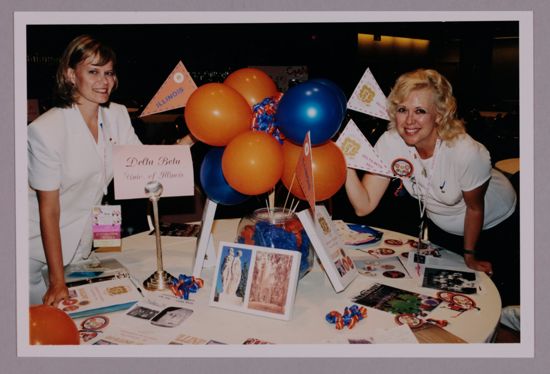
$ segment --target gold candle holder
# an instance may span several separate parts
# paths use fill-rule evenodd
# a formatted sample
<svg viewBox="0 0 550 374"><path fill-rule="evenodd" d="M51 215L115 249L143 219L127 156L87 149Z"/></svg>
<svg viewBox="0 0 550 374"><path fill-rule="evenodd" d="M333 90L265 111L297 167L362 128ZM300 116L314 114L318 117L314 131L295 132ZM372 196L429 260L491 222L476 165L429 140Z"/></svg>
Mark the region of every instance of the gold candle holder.
<svg viewBox="0 0 550 374"><path fill-rule="evenodd" d="M163 269L162 251L160 229L158 211L158 201L163 191L163 187L161 183L157 181L149 181L145 187L145 191L148 195L153 207L153 216L155 232L156 242L157 266L157 271L152 274L143 282L143 286L150 291L156 291L168 289L176 278L174 277Z"/></svg>

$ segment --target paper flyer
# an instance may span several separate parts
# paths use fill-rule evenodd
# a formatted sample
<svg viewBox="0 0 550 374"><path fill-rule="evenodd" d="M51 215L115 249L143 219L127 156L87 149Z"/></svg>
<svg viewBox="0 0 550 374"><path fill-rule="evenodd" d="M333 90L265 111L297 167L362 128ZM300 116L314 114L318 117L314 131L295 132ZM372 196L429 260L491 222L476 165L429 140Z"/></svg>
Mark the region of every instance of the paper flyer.
<svg viewBox="0 0 550 374"><path fill-rule="evenodd" d="M309 204L313 212L315 212L315 194L313 170L310 132L308 131L305 137L301 153L296 166L296 177Z"/></svg>
<svg viewBox="0 0 550 374"><path fill-rule="evenodd" d="M389 117L387 113L387 109L386 98L383 92L380 88L369 68L368 67L355 89L347 104L348 109L350 109L370 115L382 119L389 120Z"/></svg>
<svg viewBox="0 0 550 374"><path fill-rule="evenodd" d="M180 60L176 66L160 88L155 95L147 105L139 117L141 117L174 109L184 107L193 91L197 89L196 85L183 63Z"/></svg>
<svg viewBox="0 0 550 374"><path fill-rule="evenodd" d="M394 175L389 166L385 164L376 152L374 148L360 130L353 120L350 120L339 137L336 143L342 151L345 157L347 167L363 170L377 174L394 177Z"/></svg>
<svg viewBox="0 0 550 374"><path fill-rule="evenodd" d="M122 218L120 205L104 205L102 206L95 206L92 210L92 219L93 243L94 247L121 247L121 222Z"/></svg>

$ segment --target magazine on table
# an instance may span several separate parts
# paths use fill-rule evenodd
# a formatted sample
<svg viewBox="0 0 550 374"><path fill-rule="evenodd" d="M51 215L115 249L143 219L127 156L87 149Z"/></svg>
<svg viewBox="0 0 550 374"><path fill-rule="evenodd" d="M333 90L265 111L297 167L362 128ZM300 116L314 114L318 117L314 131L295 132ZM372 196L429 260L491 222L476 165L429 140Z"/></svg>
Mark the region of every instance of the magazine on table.
<svg viewBox="0 0 550 374"><path fill-rule="evenodd" d="M94 283L109 280L123 278L128 278L130 275L128 271L119 261L114 258L107 258L105 259L92 259L72 264L67 265L64 270L65 282L68 287L72 287L88 283ZM47 285L49 284L48 271L46 267L42 272L43 277Z"/></svg>
<svg viewBox="0 0 550 374"><path fill-rule="evenodd" d="M435 309L442 302L438 298L378 283L375 283L368 289L361 291L360 294L353 298L353 301L362 305L394 314L413 314L428 313Z"/></svg>
<svg viewBox="0 0 550 374"><path fill-rule="evenodd" d="M85 281L81 284L69 288L69 298L60 302L57 307L65 312L71 317L75 319L101 313L107 313L127 309L143 298L139 290L130 278L116 278L114 279L89 283Z"/></svg>

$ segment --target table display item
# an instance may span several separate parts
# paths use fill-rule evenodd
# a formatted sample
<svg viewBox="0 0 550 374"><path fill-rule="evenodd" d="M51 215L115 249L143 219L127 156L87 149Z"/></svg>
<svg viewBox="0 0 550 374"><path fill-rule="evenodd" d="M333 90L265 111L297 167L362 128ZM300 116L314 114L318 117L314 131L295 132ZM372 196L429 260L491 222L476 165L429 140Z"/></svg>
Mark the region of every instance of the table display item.
<svg viewBox="0 0 550 374"><path fill-rule="evenodd" d="M263 247L236 243L220 242L218 252L217 263L211 290L209 305L221 308L278 319L289 320L291 316L295 298L301 253L297 251Z"/></svg>
<svg viewBox="0 0 550 374"><path fill-rule="evenodd" d="M130 278L120 278L90 283L86 282L69 288L69 297L58 304L57 308L65 312L73 319L99 314L108 313L117 311L127 309L143 298L139 291Z"/></svg>
<svg viewBox="0 0 550 374"><path fill-rule="evenodd" d="M472 271L465 271L454 269L438 268L426 266L424 269L422 287L424 287L466 294L473 294L477 293L477 288L476 273Z"/></svg>
<svg viewBox="0 0 550 374"><path fill-rule="evenodd" d="M321 264L335 291L340 292L344 290L359 274L351 258L344 249L342 240L326 208L322 205L317 205L314 212L308 209L304 209L297 214L305 229L312 243Z"/></svg>
<svg viewBox="0 0 550 374"><path fill-rule="evenodd" d="M204 281L200 278L196 278L193 276L187 276L184 274L180 274L178 278L174 280L171 286L171 290L175 296L187 300L189 299L189 293L196 293L199 289L203 287Z"/></svg>
<svg viewBox="0 0 550 374"><path fill-rule="evenodd" d="M147 278L143 283L144 287L149 291L153 291L169 289L176 278L174 277L163 269L161 238L158 210L158 202L163 191L163 187L161 183L157 181L149 181L145 187L145 191L148 195L153 207L154 222L156 242L157 268L157 271Z"/></svg>
<svg viewBox="0 0 550 374"><path fill-rule="evenodd" d="M363 246L369 244L373 244L378 242L382 239L383 233L368 226L360 224L347 223L341 220L334 220L334 223L337 229L339 234L342 238L344 245L352 248L356 246Z"/></svg>
<svg viewBox="0 0 550 374"><path fill-rule="evenodd" d="M367 317L367 309L363 306L353 305L349 307L345 307L343 314L342 314L337 311L332 311L327 314L325 318L328 323L335 324L336 329L340 330L347 326L350 330L354 327L357 322Z"/></svg>
<svg viewBox="0 0 550 374"><path fill-rule="evenodd" d="M261 208L256 210L250 215L242 218L238 226L237 233L237 242L250 245L255 245L265 247L291 250L296 251L301 253L300 271L299 277L300 279L310 271L313 265L314 252L309 238L297 216L289 211L282 208Z"/></svg>
<svg viewBox="0 0 550 374"><path fill-rule="evenodd" d="M355 302L370 307L395 314L411 314L423 316L437 307L441 303L440 299L401 289L382 284L377 283L368 289L363 291L352 300Z"/></svg>

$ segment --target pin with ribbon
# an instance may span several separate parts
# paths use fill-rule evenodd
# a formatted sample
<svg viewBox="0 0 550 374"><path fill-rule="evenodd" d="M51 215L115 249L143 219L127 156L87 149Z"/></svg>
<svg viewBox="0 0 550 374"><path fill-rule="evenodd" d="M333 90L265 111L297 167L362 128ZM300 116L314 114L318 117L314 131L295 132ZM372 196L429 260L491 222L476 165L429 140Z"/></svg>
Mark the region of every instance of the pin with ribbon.
<svg viewBox="0 0 550 374"><path fill-rule="evenodd" d="M275 124L275 114L277 110L279 101L283 95L280 93L273 97L268 97L253 106L252 130L265 132L272 136L281 144L283 143L284 137Z"/></svg>
<svg viewBox="0 0 550 374"><path fill-rule="evenodd" d="M200 278L196 278L193 276L187 276L181 273L177 279L173 280L172 284L170 288L174 295L180 298L187 300L189 299L189 293L196 293L199 289L203 287L204 281Z"/></svg>
<svg viewBox="0 0 550 374"><path fill-rule="evenodd" d="M362 306L353 305L349 307L345 307L343 315L337 311L332 311L328 313L325 317L326 321L332 324L335 324L336 329L339 330L343 329L346 325L350 330L354 327L357 322L367 317L367 309Z"/></svg>

